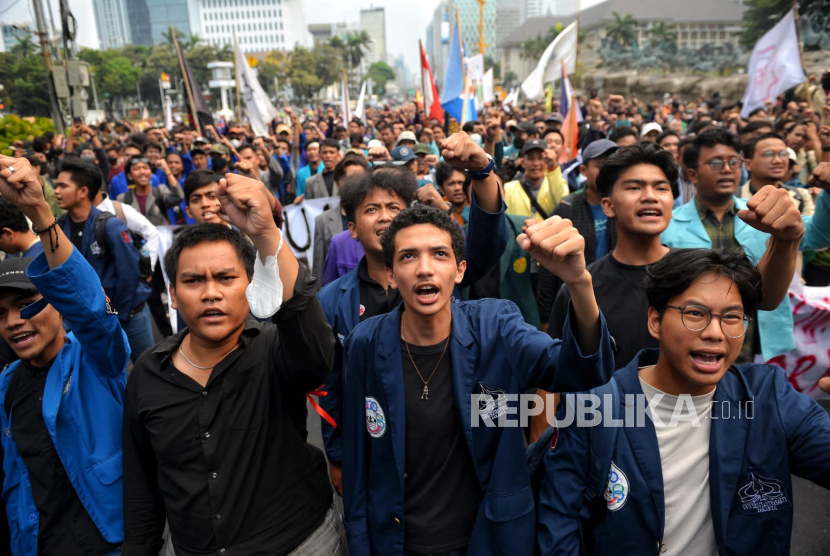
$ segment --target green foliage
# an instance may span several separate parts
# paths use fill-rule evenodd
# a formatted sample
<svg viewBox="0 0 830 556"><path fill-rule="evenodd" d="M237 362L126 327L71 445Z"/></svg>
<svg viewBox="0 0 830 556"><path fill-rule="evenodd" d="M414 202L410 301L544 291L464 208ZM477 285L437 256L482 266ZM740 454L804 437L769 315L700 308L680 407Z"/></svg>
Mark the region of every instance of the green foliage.
<svg viewBox="0 0 830 556"><path fill-rule="evenodd" d="M611 41L619 44L624 47L635 45L637 42L637 29L639 23L631 14L621 15L617 12L613 10L612 14L616 20L606 27L606 36Z"/></svg>
<svg viewBox="0 0 830 556"><path fill-rule="evenodd" d="M0 98L6 106L6 110L22 116L50 116L50 107L47 93L48 85L45 70L41 57L33 55L21 57L11 53L0 53L0 85L4 86L0 94Z"/></svg>
<svg viewBox="0 0 830 556"><path fill-rule="evenodd" d="M749 49L753 48L756 42L780 20L793 6L792 0L745 0L744 4L746 8L743 15L743 23L744 29L740 39L741 45ZM821 4L821 0L800 0L798 4L802 19L801 26L804 31L806 20L814 17L827 20L830 16L830 4ZM818 24L817 28L821 29L824 25Z"/></svg>
<svg viewBox="0 0 830 556"><path fill-rule="evenodd" d="M672 26L663 21L660 21L653 25L650 31L651 35L650 42L651 46L654 47L663 42L677 42L677 33L674 31Z"/></svg>
<svg viewBox="0 0 830 556"><path fill-rule="evenodd" d="M305 100L313 96L323 85L323 80L314 72L316 59L313 52L298 46L295 49L287 65L287 73L291 79L291 83L295 96L300 99Z"/></svg>
<svg viewBox="0 0 830 556"><path fill-rule="evenodd" d="M24 36L16 38L17 42L10 50L13 55L20 56L28 56L37 52L38 48L36 43L35 43L32 35L24 35Z"/></svg>
<svg viewBox="0 0 830 556"><path fill-rule="evenodd" d="M501 64L491 57L492 56L485 55L484 60L485 67L485 71L493 67L493 75L494 79L501 79Z"/></svg>
<svg viewBox="0 0 830 556"><path fill-rule="evenodd" d="M507 89L511 88L511 86L519 81L517 74L511 70L506 73L504 77L503 83L505 88Z"/></svg>
<svg viewBox="0 0 830 556"><path fill-rule="evenodd" d="M539 60L546 49L556 38L562 30L562 26L560 22L556 25L550 27L544 36L540 34L535 37L528 38L521 44L521 56L526 59Z"/></svg>
<svg viewBox="0 0 830 556"><path fill-rule="evenodd" d="M123 56L116 56L105 61L100 68L101 75L100 78L101 88L99 92L105 96L115 98L132 94L135 91L137 82L141 74L141 69L134 66L130 59Z"/></svg>
<svg viewBox="0 0 830 556"><path fill-rule="evenodd" d="M369 69L366 77L372 79L376 85L376 89L379 94L385 94L385 86L387 82L395 79L396 75L394 69L384 62L379 61L372 64Z"/></svg>
<svg viewBox="0 0 830 556"><path fill-rule="evenodd" d="M8 115L0 119L0 152L8 156L10 154L7 149L15 140L30 141L48 131L55 131L54 123L50 118L38 117L34 118L34 123L23 119L15 115Z"/></svg>

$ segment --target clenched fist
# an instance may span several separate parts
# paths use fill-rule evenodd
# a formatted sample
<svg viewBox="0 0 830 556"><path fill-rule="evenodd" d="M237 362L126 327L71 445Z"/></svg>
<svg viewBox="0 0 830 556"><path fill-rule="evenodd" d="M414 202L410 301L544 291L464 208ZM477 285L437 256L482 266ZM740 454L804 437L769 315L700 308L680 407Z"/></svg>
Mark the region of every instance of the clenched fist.
<svg viewBox="0 0 830 556"><path fill-rule="evenodd" d="M490 160L482 147L465 132L458 132L450 136L440 142L439 148L441 148L444 161L451 165L455 168L462 171L468 170L474 172L483 170L489 164Z"/></svg>
<svg viewBox="0 0 830 556"><path fill-rule="evenodd" d="M778 240L789 241L799 240L804 235L804 225L799 211L791 199L786 189L770 185L763 187L747 201L747 208L738 212L738 216L749 225L763 232L769 233Z"/></svg>
<svg viewBox="0 0 830 556"><path fill-rule="evenodd" d="M527 227L526 231L517 237L517 242L521 248L525 249L536 261L567 284L571 284L584 279L587 272L584 254L585 241L573 225L571 221L557 216L553 216L544 221L535 223Z"/></svg>

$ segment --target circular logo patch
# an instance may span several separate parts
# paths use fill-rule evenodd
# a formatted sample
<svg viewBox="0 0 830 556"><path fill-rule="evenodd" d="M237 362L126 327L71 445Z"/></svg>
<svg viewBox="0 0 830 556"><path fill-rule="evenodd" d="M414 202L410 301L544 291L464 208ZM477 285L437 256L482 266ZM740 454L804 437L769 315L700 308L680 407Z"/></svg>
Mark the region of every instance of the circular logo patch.
<svg viewBox="0 0 830 556"><path fill-rule="evenodd" d="M521 274L525 272L527 268L527 260L524 256L515 260L513 264L513 269L516 273Z"/></svg>
<svg viewBox="0 0 830 556"><path fill-rule="evenodd" d="M366 397L365 402L366 422L367 430L373 438L381 438L385 433L387 425L383 411L377 401L371 397Z"/></svg>
<svg viewBox="0 0 830 556"><path fill-rule="evenodd" d="M359 316L362 316L365 312L365 306L361 304L360 303L359 310Z"/></svg>
<svg viewBox="0 0 830 556"><path fill-rule="evenodd" d="M623 507L629 496L629 483L625 474L612 461L609 473L608 480L604 495L609 511L617 511Z"/></svg>

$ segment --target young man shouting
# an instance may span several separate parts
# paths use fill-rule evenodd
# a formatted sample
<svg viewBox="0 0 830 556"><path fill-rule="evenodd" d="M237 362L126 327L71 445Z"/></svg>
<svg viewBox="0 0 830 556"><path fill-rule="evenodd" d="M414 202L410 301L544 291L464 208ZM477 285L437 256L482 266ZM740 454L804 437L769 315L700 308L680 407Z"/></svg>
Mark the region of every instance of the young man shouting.
<svg viewBox="0 0 830 556"><path fill-rule="evenodd" d="M3 455L3 498L12 540L10 551L14 556L117 555L123 538L121 462L122 436L121 416L130 346L95 271L56 223L36 174L27 161L0 155L0 191L2 198L15 204L30 220L46 249L37 259L10 259L0 265L0 335L20 359L5 368L0 376L0 443ZM68 324L72 332L65 332L64 324Z"/></svg>
<svg viewBox="0 0 830 556"><path fill-rule="evenodd" d="M538 543L542 555L668 554L705 556L722 554L771 556L789 553L793 514L792 473L830 489L830 417L813 399L794 390L783 368L764 364L734 365L761 297L761 275L744 253L701 249L675 250L650 267L646 284L649 333L658 341L659 349L645 349L612 379L612 383L591 392L598 395L604 423L581 427L576 423L549 430L533 451L542 450ZM606 421L610 415L619 417L619 429ZM566 404L576 403L569 395Z"/></svg>
<svg viewBox="0 0 830 556"><path fill-rule="evenodd" d="M177 555L183 556L206 554L254 555L259 554L337 554L339 541L323 454L306 443L306 394L324 383L332 364L333 337L315 294L313 280L282 242L263 183L237 174L225 174L216 191L223 220L241 230L254 244L226 225L204 223L185 228L165 255L164 266L171 280L169 295L188 329L155 345L135 366L128 382L124 411L124 483L125 555L155 555L160 548L166 519ZM258 318L272 317L276 325L259 323L247 317L250 309Z"/></svg>
<svg viewBox="0 0 830 556"><path fill-rule="evenodd" d="M574 289L573 307L565 341L555 341L525 322L513 302L489 299L451 304L453 289L462 281L467 267L463 233L447 212L420 205L402 211L389 225L381 238L389 282L403 299L402 305L385 315L360 323L345 343L346 392L343 422L343 462L345 525L351 555L456 554L533 554L535 527L534 504L524 460L522 430L518 427L488 427L479 421L481 415L515 414L518 402L507 398L535 386L572 391L582 384L603 384L613 368L609 337L596 304L583 256L584 241L568 221L555 217L530 227L516 241Z"/></svg>

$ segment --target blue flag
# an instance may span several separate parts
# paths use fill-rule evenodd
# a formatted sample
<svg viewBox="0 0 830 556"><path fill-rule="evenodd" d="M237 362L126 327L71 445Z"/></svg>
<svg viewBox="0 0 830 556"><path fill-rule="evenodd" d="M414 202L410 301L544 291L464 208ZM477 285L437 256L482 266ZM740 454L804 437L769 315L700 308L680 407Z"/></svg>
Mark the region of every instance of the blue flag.
<svg viewBox="0 0 830 556"><path fill-rule="evenodd" d="M477 119L475 108L474 95L467 93L467 111L464 110L464 96L465 90L463 61L464 55L460 37L460 30L458 26L458 21L456 17L449 53L449 57L445 74L441 96L441 104L445 111L461 124L468 121Z"/></svg>

